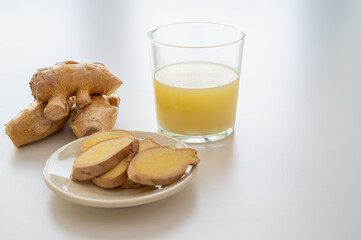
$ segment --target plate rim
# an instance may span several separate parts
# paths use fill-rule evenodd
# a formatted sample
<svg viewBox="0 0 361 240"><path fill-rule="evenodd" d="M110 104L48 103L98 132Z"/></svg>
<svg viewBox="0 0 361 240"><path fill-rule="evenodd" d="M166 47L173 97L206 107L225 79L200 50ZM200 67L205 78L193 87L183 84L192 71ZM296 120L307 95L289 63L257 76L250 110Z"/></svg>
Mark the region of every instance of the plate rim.
<svg viewBox="0 0 361 240"><path fill-rule="evenodd" d="M191 169L187 175L180 180L160 190L157 190L151 194L128 199L114 200L98 200L90 198L77 196L62 189L53 183L48 172L48 167L50 162L58 152L66 148L70 145L75 144L80 141L81 141L86 137L83 137L70 142L62 146L52 153L50 157L47 160L43 169L43 178L47 186L51 190L56 194L64 199L81 205L94 207L109 208L117 208L126 207L137 206L157 201L168 197L180 191L186 187L191 181L196 173L198 168L197 165L191 167ZM157 132L153 132L133 130L126 130L134 134L141 134L145 133L158 135L162 137L167 138L180 144L185 148L189 148L189 146L179 140L163 134Z"/></svg>

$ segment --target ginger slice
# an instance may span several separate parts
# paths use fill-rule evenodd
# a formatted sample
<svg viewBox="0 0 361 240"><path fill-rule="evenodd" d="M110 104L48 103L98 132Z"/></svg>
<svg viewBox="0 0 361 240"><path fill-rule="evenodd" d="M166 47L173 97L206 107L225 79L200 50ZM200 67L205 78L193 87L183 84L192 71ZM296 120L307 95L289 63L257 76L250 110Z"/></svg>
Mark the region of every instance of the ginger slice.
<svg viewBox="0 0 361 240"><path fill-rule="evenodd" d="M176 149L169 147L152 147L137 154L131 161L127 171L129 179L137 183L154 186L157 185L167 185L173 183L183 176L189 164L190 165L196 165L199 161L196 150L188 148Z"/></svg>
<svg viewBox="0 0 361 240"><path fill-rule="evenodd" d="M132 154L125 158L117 165L114 168L107 172L97 177L91 179L92 182L96 185L103 188L113 188L122 185L127 179L127 170L130 160L133 156L132 155L134 154Z"/></svg>
<svg viewBox="0 0 361 240"><path fill-rule="evenodd" d="M138 152L140 152L146 149L153 147L161 146L161 145L153 141L152 139L148 138L144 138L139 141L139 145ZM120 187L124 189L129 189L142 187L145 185L138 183L136 183L131 180L127 177L123 184Z"/></svg>
<svg viewBox="0 0 361 240"><path fill-rule="evenodd" d="M144 138L139 140L139 147L138 152L140 152L151 147L153 147L162 146L151 139L149 138Z"/></svg>
<svg viewBox="0 0 361 240"><path fill-rule="evenodd" d="M72 175L72 179L76 181L88 180L104 173L115 167L119 162L128 156L132 154L137 152L139 144L138 140L131 136L129 137L117 138L104 141L98 143L94 145L86 151L80 154L75 160L73 166Z"/></svg>
<svg viewBox="0 0 361 240"><path fill-rule="evenodd" d="M126 158L122 160L119 164L112 169L105 173L99 176L92 179L91 180L94 184L100 187L107 188L111 188L119 186L125 183L128 188L134 188L144 186L141 184L135 183L128 179L127 174L127 169L130 161L134 155L133 153ZM155 142L151 139L141 139L139 142L139 146L138 151L141 151L147 148L156 146L160 146L159 144Z"/></svg>
<svg viewBox="0 0 361 240"><path fill-rule="evenodd" d="M133 136L130 132L122 130L113 130L109 131L103 131L95 133L91 135L84 139L81 143L81 152L83 152L95 144L96 144L102 141L111 139L124 137Z"/></svg>
<svg viewBox="0 0 361 240"><path fill-rule="evenodd" d="M123 184L119 186L120 188L125 189L130 189L139 188L145 186L145 185L138 183L136 183L132 181L128 178L127 178Z"/></svg>

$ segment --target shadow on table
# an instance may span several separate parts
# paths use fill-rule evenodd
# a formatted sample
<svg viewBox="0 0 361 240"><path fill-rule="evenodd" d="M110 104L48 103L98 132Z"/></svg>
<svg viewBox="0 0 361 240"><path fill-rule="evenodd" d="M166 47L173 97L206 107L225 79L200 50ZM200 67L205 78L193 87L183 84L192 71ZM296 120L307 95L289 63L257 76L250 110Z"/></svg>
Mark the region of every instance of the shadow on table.
<svg viewBox="0 0 361 240"><path fill-rule="evenodd" d="M198 171L196 178L199 182L199 186L207 185L207 186L211 185L216 186L219 184L221 184L227 174L231 169L234 162L234 153L236 150L234 142L235 134L233 133L225 138L219 141L201 144L189 144L190 147L197 149L200 160Z"/></svg>
<svg viewBox="0 0 361 240"><path fill-rule="evenodd" d="M87 207L66 201L54 195L49 205L55 221L59 226L72 235L82 237L94 239L144 239L148 237L160 236L169 231L173 231L179 225L186 221L194 208L196 203L196 191L192 182L187 188L172 196L156 202L140 206L125 208L114 208L110 209L104 208Z"/></svg>

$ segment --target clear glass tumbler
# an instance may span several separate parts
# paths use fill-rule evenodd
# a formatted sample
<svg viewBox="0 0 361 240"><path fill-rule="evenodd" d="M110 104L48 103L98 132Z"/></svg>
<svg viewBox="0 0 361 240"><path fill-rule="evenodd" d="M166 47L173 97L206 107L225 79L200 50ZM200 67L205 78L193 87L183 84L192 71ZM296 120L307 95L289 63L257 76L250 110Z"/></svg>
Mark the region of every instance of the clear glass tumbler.
<svg viewBox="0 0 361 240"><path fill-rule="evenodd" d="M162 26L148 32L150 46L151 66L154 88L156 112L159 131L165 134L189 143L199 143L219 140L232 133L235 121L244 38L244 32L231 26L215 23L179 23Z"/></svg>

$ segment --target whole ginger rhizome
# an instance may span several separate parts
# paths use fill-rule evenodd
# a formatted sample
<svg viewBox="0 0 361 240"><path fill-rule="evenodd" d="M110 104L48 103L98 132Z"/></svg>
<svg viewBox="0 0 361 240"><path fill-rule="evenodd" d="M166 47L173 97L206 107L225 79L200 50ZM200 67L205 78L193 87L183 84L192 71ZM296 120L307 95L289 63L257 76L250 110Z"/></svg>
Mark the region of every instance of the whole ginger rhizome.
<svg viewBox="0 0 361 240"><path fill-rule="evenodd" d="M44 138L59 130L68 120L72 111L72 127L74 134L78 137L86 136L98 131L109 130L114 126L117 115L117 108L119 104L119 98L112 96L105 96L113 93L123 82L116 77L101 63L80 63L72 61L65 61L58 63L51 67L41 68L32 76L30 83L31 92L35 100L15 117L6 124L5 130L15 146L18 147Z"/></svg>

